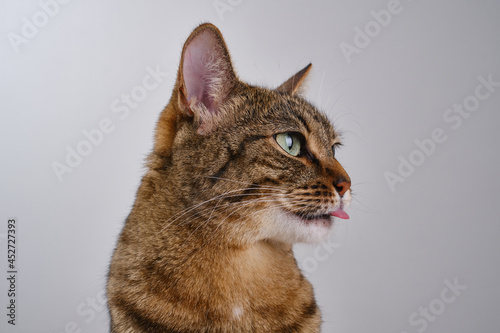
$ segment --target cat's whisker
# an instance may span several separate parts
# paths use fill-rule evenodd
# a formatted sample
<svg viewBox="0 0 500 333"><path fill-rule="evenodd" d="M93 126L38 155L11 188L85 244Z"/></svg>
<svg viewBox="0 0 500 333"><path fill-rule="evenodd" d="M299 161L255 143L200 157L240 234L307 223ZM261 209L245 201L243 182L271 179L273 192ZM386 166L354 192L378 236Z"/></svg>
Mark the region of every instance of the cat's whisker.
<svg viewBox="0 0 500 333"><path fill-rule="evenodd" d="M222 224L230 217L237 212L237 210L244 208L249 209L253 204L258 203L263 203L270 202L275 203L277 200L265 198L261 198L235 203L241 205L234 210L221 221L219 221L218 225L214 232L213 231L213 236L208 240L211 240L215 236L217 231ZM293 201L288 201L283 203L279 203L274 206L271 206L271 208L281 207L285 207L291 204L298 203L306 202L306 199L297 199ZM262 209L249 215L245 215L246 218L250 217L266 209ZM189 236L188 238L192 236L201 226L201 223Z"/></svg>
<svg viewBox="0 0 500 333"><path fill-rule="evenodd" d="M261 193L257 193L253 195L257 195L263 196L258 198L244 201L232 202L226 203L220 206L219 202L213 207L209 207L204 209L195 211L192 215L186 217L183 222L180 223L179 226L185 225L195 221L194 219L201 217L207 212L210 212L210 217L204 222L206 223L210 221L215 211L219 212L223 212L224 210L228 210L235 207L237 209L241 206L249 206L256 203L265 202L273 202L277 199L268 199L273 196L283 198L283 196L272 193L265 194ZM245 194L247 195L251 195L253 194Z"/></svg>
<svg viewBox="0 0 500 333"><path fill-rule="evenodd" d="M253 199L255 200L249 200L244 202L228 203L227 205L235 204L239 204L241 205L235 209L240 209L244 207L242 206L249 206L256 202L257 199ZM213 236L209 239L211 240L216 234L216 232L221 224L230 216L235 213L236 213L236 210L233 210L233 212L225 217L223 220L219 222L217 227L213 233ZM190 238L202 225L203 224L199 224L197 228L192 232L190 234L187 238L186 240ZM206 223L208 223L210 219L208 219L207 221L206 219Z"/></svg>
<svg viewBox="0 0 500 333"><path fill-rule="evenodd" d="M371 208L365 204L358 198L353 198L353 203L351 207L359 211L367 213L373 213L380 214L380 212L375 210L376 209ZM361 209L360 206L364 208L365 209Z"/></svg>
<svg viewBox="0 0 500 333"><path fill-rule="evenodd" d="M328 105L332 96L332 94L329 94L329 95L325 104L326 105ZM337 99L334 103L334 106L335 104L337 101ZM319 103L318 105L320 105Z"/></svg>
<svg viewBox="0 0 500 333"><path fill-rule="evenodd" d="M298 204L303 202L307 202L306 199L297 199L295 200L281 203L277 203L274 205L269 206L258 210L249 215L246 215L247 218L251 217L255 215L260 214L266 211L273 211L280 208L285 208L289 206L294 204ZM286 210L282 210L282 212L277 213L281 216L287 214ZM210 239L212 239L215 235L215 231L214 234ZM251 207L247 207L248 210ZM217 226L216 230L216 232L218 228ZM220 223L219 226L221 225Z"/></svg>
<svg viewBox="0 0 500 333"><path fill-rule="evenodd" d="M244 205L248 205L261 202L272 201L277 201L274 199L267 199L272 196L277 196L281 198L284 196L277 195L273 193L267 194L259 193L255 193L257 194L245 194L248 195L260 195L264 197L244 201L232 202L226 203L222 205L216 206L212 208L211 207L196 211L193 215L189 216L189 218L191 218L204 215L202 214L209 211L215 212L213 211L217 210L220 210L232 208L233 206ZM184 223L179 224L184 226ZM210 219L210 217L207 221L207 223ZM234 196L237 197L237 195Z"/></svg>
<svg viewBox="0 0 500 333"><path fill-rule="evenodd" d="M335 100L332 105L330 109L331 110L336 107L340 100L343 96L343 94L340 94ZM336 121L337 120L334 120L334 124Z"/></svg>
<svg viewBox="0 0 500 333"><path fill-rule="evenodd" d="M356 187L360 185L369 184L373 184L373 182L355 182L357 183L352 183L351 187Z"/></svg>
<svg viewBox="0 0 500 333"><path fill-rule="evenodd" d="M228 196L228 194L237 192L241 191L256 190L261 189L258 187L254 187L256 188L243 188L226 192L222 194L212 198L204 201L193 206L189 207L184 210L179 212L173 216L168 220L165 223L167 224L158 232L160 233L165 230L165 228L169 226L171 224L176 221L181 217L193 210L197 209L197 208L210 202L225 198L241 196L248 195L257 195L250 193L246 194L244 193L236 195Z"/></svg>
<svg viewBox="0 0 500 333"><path fill-rule="evenodd" d="M339 123L341 119L347 116L352 115L352 113L338 112L338 114L337 112L333 121L335 123ZM343 130L345 131L342 131L342 133L346 133L347 131Z"/></svg>
<svg viewBox="0 0 500 333"><path fill-rule="evenodd" d="M223 199L221 198L220 198L213 208L207 220L210 221L215 211L219 206Z"/></svg>
<svg viewBox="0 0 500 333"><path fill-rule="evenodd" d="M256 211L251 214L246 216L246 218L248 218L267 210L283 207L287 207L288 203L281 203L283 204L278 204L274 206L264 208ZM237 212L233 211L232 213L226 216L223 220L219 221L219 222L216 228L213 232L212 237L208 238L207 244L211 240L217 235L217 231L221 225L223 225L226 220L234 214ZM270 202L275 202L274 200Z"/></svg>
<svg viewBox="0 0 500 333"><path fill-rule="evenodd" d="M226 178L214 176L204 176L207 178L221 180L247 185L255 186L257 184L242 181ZM264 189L273 189L289 191L289 189L284 187L276 186L265 185L259 184L258 187Z"/></svg>
<svg viewBox="0 0 500 333"><path fill-rule="evenodd" d="M276 203L276 205L270 207L286 207L290 205L293 206L293 205L297 205L301 203L307 202L307 200L305 199L288 200L285 202L276 202L276 200L265 200L257 201L257 199L256 198L255 202L249 202L251 203L260 202L258 203L265 202L271 202ZM246 217L250 217L258 213L260 211L258 211L251 214L246 216Z"/></svg>
<svg viewBox="0 0 500 333"><path fill-rule="evenodd" d="M324 71L322 75L321 81L320 82L320 86L318 92L318 97L317 102L320 107L321 103L321 96L324 80L326 75L326 71Z"/></svg>
<svg viewBox="0 0 500 333"><path fill-rule="evenodd" d="M286 207L289 205L289 201L285 203L281 203L260 209L248 215L246 215L246 218L248 218L266 211L270 210L274 210L277 208L281 208ZM216 233L219 228L231 215L235 213L235 211L227 216L221 221L219 222L217 227L213 233L212 237L209 238L204 244L204 246L208 245L210 240L212 240L216 235ZM247 210L251 209L251 205L247 205L247 207L243 207ZM244 208L242 207L238 207L238 209ZM274 202L276 201L271 201Z"/></svg>

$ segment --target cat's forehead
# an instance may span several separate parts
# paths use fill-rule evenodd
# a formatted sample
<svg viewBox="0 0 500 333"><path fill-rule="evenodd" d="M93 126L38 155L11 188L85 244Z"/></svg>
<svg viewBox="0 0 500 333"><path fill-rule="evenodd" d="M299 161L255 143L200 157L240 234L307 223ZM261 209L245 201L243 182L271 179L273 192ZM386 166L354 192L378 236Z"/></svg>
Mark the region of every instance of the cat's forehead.
<svg viewBox="0 0 500 333"><path fill-rule="evenodd" d="M323 113L311 104L298 96L288 96L278 99L277 108L283 112L292 116L301 125L311 133L316 131L329 137L335 137L336 135L334 128L332 124L324 113Z"/></svg>
<svg viewBox="0 0 500 333"><path fill-rule="evenodd" d="M317 136L320 140L326 143L331 143L340 140L336 131L326 115L320 111L300 96L285 94L274 91L266 91L257 95L255 101L256 112L260 114L261 121L270 123L275 126L276 131L281 131L300 132L304 134Z"/></svg>

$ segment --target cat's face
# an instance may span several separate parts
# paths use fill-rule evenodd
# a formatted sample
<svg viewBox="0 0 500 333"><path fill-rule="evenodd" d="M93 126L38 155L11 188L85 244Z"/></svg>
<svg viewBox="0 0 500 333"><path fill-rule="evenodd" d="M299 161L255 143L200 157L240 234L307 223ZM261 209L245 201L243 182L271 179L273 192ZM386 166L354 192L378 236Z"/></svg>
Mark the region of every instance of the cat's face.
<svg viewBox="0 0 500 333"><path fill-rule="evenodd" d="M271 168L261 167L263 171L274 175L275 185L280 188L282 193L269 206L268 226L264 230L264 234L268 234L272 238L288 242L317 242L325 239L332 224L334 215L344 219L349 217L344 211L349 205L351 199L350 178L335 157L335 151L341 144L340 139L327 118L310 105L302 100L292 96L281 97L275 107L277 111L273 121L279 125L283 119L287 119L287 125L283 124L275 129L275 133L268 137L268 144L265 150Z"/></svg>
<svg viewBox="0 0 500 333"><path fill-rule="evenodd" d="M253 87L239 81L233 71L225 45L217 30L210 26L190 36L184 48L177 86L178 95L172 99L177 102L178 110L166 108L165 112L178 112L177 116L171 118L162 115L158 126L155 150L169 155L172 182L177 195L183 197L189 217L198 221L199 228L210 228L231 238L270 239L288 243L303 242L316 242L326 239L335 217L349 218L344 209L348 207L351 199L350 178L335 157L335 150L340 144L340 139L326 116L295 94L310 66L298 73L276 90Z"/></svg>

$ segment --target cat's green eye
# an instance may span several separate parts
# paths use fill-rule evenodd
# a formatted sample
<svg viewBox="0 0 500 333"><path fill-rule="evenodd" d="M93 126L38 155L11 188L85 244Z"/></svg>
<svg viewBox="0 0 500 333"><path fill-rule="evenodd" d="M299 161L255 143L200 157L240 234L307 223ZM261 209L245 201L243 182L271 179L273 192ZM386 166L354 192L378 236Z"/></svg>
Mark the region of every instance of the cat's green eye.
<svg viewBox="0 0 500 333"><path fill-rule="evenodd" d="M283 133L281 133L276 135L276 141L280 146L282 148L288 153L293 156L298 156L301 152L301 139L299 135L295 133L287 132Z"/></svg>

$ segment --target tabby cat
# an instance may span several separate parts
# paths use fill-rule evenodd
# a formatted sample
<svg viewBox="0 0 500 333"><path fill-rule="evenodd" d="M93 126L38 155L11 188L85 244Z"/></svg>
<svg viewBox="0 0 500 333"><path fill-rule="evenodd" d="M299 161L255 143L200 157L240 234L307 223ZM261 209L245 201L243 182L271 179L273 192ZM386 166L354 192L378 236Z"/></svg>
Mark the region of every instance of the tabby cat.
<svg viewBox="0 0 500 333"><path fill-rule="evenodd" d="M184 44L177 78L170 101L160 116L156 129L154 147L147 160L147 169L137 193L135 202L119 238L110 266L107 289L112 333L137 332L320 332L321 317L311 285L300 272L292 252L292 244L298 242L314 243L324 240L332 227L334 217L349 218L345 210L351 199L350 178L335 157L335 148L341 143L328 118L299 96L299 89L311 66L307 66L274 90L253 86L239 80L233 68L226 45L219 30L211 24L203 24L195 29Z"/></svg>

